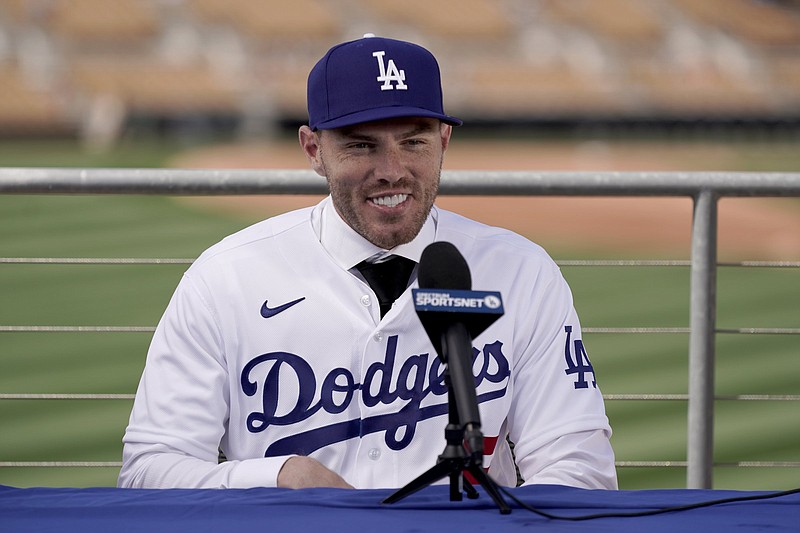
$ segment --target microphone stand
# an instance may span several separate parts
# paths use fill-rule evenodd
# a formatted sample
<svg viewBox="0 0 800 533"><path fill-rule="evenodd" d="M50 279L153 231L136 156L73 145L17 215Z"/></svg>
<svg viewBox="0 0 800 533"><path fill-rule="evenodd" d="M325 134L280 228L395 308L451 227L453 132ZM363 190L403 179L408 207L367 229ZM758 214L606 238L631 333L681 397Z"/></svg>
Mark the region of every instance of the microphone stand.
<svg viewBox="0 0 800 533"><path fill-rule="evenodd" d="M456 396L450 377L449 365L445 365L445 382L448 388L448 423L445 429L446 446L434 466L385 499L382 503L394 503L448 476L450 484L450 501L462 501L464 491L470 499L478 498L479 494L470 482L464 478L464 473L469 472L478 483L484 488L494 501L502 514L509 514L511 509L503 498L496 483L482 468L483 458L483 448L467 452L464 445L465 430L470 432L469 441L474 443L478 439L483 442L479 424L467 424L466 428L461 424Z"/></svg>

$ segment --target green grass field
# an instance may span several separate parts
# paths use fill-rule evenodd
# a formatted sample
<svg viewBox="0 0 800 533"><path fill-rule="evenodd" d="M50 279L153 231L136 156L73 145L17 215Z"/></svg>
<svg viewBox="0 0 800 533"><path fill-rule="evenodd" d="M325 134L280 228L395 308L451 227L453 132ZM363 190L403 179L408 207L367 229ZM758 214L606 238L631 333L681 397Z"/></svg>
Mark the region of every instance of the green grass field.
<svg viewBox="0 0 800 533"><path fill-rule="evenodd" d="M205 211L172 198L156 196L0 196L0 257L196 257L204 248L256 219ZM0 264L0 325L117 326L154 326L186 265L36 265ZM60 333L0 332L0 393L134 393L143 366L150 333ZM120 461L122 435L132 403L128 400L14 400L0 400L0 462L47 461ZM687 327L689 320L689 271L686 267L565 268L584 327ZM687 393L687 334L594 334L583 336L604 394ZM795 402L735 402L722 400L717 403L715 430L715 460L724 463L744 461L800 461L800 406ZM800 394L800 353L797 338L787 335L719 335L717 339L717 393L721 395L746 394ZM744 269L723 266L718 273L718 325L723 328L756 327L800 328L800 272L796 269ZM613 442L619 461L685 461L687 404L682 401L612 401L606 404L615 433ZM155 167L163 165L177 148L166 145L123 146L111 154L88 156L69 143L47 142L39 143L0 143L0 166L110 166ZM117 468L76 468L0 467L0 484L19 486L95 486L115 484ZM788 489L800 486L800 468L715 468L715 488L760 489ZM620 468L621 489L685 487L685 468ZM581 257L581 250L568 250L570 257Z"/></svg>

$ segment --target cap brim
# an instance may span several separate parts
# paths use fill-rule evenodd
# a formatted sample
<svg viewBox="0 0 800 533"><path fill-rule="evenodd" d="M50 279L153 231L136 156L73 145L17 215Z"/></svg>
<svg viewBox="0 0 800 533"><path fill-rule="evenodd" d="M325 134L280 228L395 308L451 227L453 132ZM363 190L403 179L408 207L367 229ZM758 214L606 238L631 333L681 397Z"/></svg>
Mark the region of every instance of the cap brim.
<svg viewBox="0 0 800 533"><path fill-rule="evenodd" d="M316 124L311 126L313 130L322 129L333 129L350 126L363 123L393 118L416 117L436 118L448 124L455 126L460 126L464 122L455 117L425 109L413 107L399 106L393 106L391 107L375 108L354 113Z"/></svg>

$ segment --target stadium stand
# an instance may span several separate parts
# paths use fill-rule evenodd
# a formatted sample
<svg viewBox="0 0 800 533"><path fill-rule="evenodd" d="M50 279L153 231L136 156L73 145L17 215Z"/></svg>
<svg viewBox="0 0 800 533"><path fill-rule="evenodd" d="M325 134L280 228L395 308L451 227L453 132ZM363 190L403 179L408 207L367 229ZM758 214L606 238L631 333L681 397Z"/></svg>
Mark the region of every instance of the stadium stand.
<svg viewBox="0 0 800 533"><path fill-rule="evenodd" d="M137 0L116 0L112 3L102 0L71 0L67 2L53 2L48 4L48 9L43 19L44 29L56 36L76 44L82 43L91 48L137 43L157 37L160 30L159 13L154 3Z"/></svg>
<svg viewBox="0 0 800 533"><path fill-rule="evenodd" d="M800 99L800 57L788 57L776 59L773 63L775 71L774 76L779 81L779 85L783 90L783 96L792 101L796 106Z"/></svg>
<svg viewBox="0 0 800 533"><path fill-rule="evenodd" d="M600 2L589 0L578 0L567 2L555 0L548 0L542 5L562 22L579 26L590 32L631 46L639 44L647 45L661 39L666 30L653 2L643 2L635 0L607 0Z"/></svg>
<svg viewBox="0 0 800 533"><path fill-rule="evenodd" d="M793 0L461 0L386 2L379 0L259 0L4 0L0 5L0 122L6 135L93 131L104 111L115 115L116 132L138 117L225 116L244 130L258 131L254 123L295 124L305 119L305 75L331 43L358 37L367 32L417 41L433 50L443 64L449 112L485 121L614 120L775 120L800 122L800 2Z"/></svg>
<svg viewBox="0 0 800 533"><path fill-rule="evenodd" d="M634 84L640 86L648 99L648 107L652 115L664 117L701 117L705 118L726 117L748 118L773 116L778 112L779 106L776 100L767 97L756 83L751 83L746 80L737 80L712 63L701 64L692 69L673 65L655 65L651 63L631 64L630 77Z"/></svg>
<svg viewBox="0 0 800 533"><path fill-rule="evenodd" d="M693 0L675 0L677 5L698 21L711 27L718 28L731 34L758 44L771 45L800 45L800 18L784 6L797 10L798 6L792 3L782 4L777 2L746 0L704 0L700 2Z"/></svg>
<svg viewBox="0 0 800 533"><path fill-rule="evenodd" d="M109 62L100 60L75 62L71 71L71 79L78 92L92 97L106 95L114 95L133 112L149 114L176 115L205 112L214 114L237 111L239 107L236 91L222 80L216 77L213 71L206 67L193 65L175 65L163 64L152 61L139 61L133 60Z"/></svg>
<svg viewBox="0 0 800 533"><path fill-rule="evenodd" d="M295 40L312 38L325 42L330 42L338 38L343 29L335 14L330 8L331 4L315 0L293 0L289 2L278 0L263 0L256 2L249 0L188 0L185 7L195 14L203 23L228 25L253 38L266 40L283 39Z"/></svg>
<svg viewBox="0 0 800 533"><path fill-rule="evenodd" d="M624 113L625 102L617 97L612 84L601 76L589 71L576 70L563 63L540 65L528 65L521 69L521 62L494 61L477 64L458 78L466 79L470 89L462 104L466 112L465 116L477 119L488 116L498 119L514 120L522 113L550 119Z"/></svg>
<svg viewBox="0 0 800 533"><path fill-rule="evenodd" d="M410 26L414 30L424 35L435 35L444 39L466 39L470 40L507 39L512 33L512 22L502 8L504 3L487 0L442 0L434 2L427 0L407 0L403 2L387 2L379 0L366 0L365 4L380 19Z"/></svg>
<svg viewBox="0 0 800 533"><path fill-rule="evenodd" d="M52 92L46 92L38 89L29 82L18 68L6 65L0 67L0 94L0 131L27 134L39 134L70 133L70 121L63 105Z"/></svg>

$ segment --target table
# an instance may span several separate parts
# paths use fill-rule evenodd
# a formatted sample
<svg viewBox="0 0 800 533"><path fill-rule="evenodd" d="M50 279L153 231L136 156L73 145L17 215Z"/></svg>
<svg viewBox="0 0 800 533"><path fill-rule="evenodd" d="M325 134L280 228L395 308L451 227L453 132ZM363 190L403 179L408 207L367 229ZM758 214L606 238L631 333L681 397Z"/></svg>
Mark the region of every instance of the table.
<svg viewBox="0 0 800 533"><path fill-rule="evenodd" d="M17 488L0 486L0 531L73 532L193 532L304 532L390 533L404 531L445 533L527 531L537 529L545 531L681 532L800 531L800 493L796 492L776 498L726 504L641 517L610 517L576 522L545 518L526 510L507 498L512 508L512 514L501 515L490 497L480 488L478 498L454 502L449 500L448 486L437 485L425 488L392 505L380 503L392 490L303 489L297 490L269 488L213 490L170 489L161 490L101 488ZM573 516L601 513L636 512L735 497L755 497L770 493L714 490L676 490L598 491L556 486L532 486L509 489L509 493L523 502L554 515Z"/></svg>

